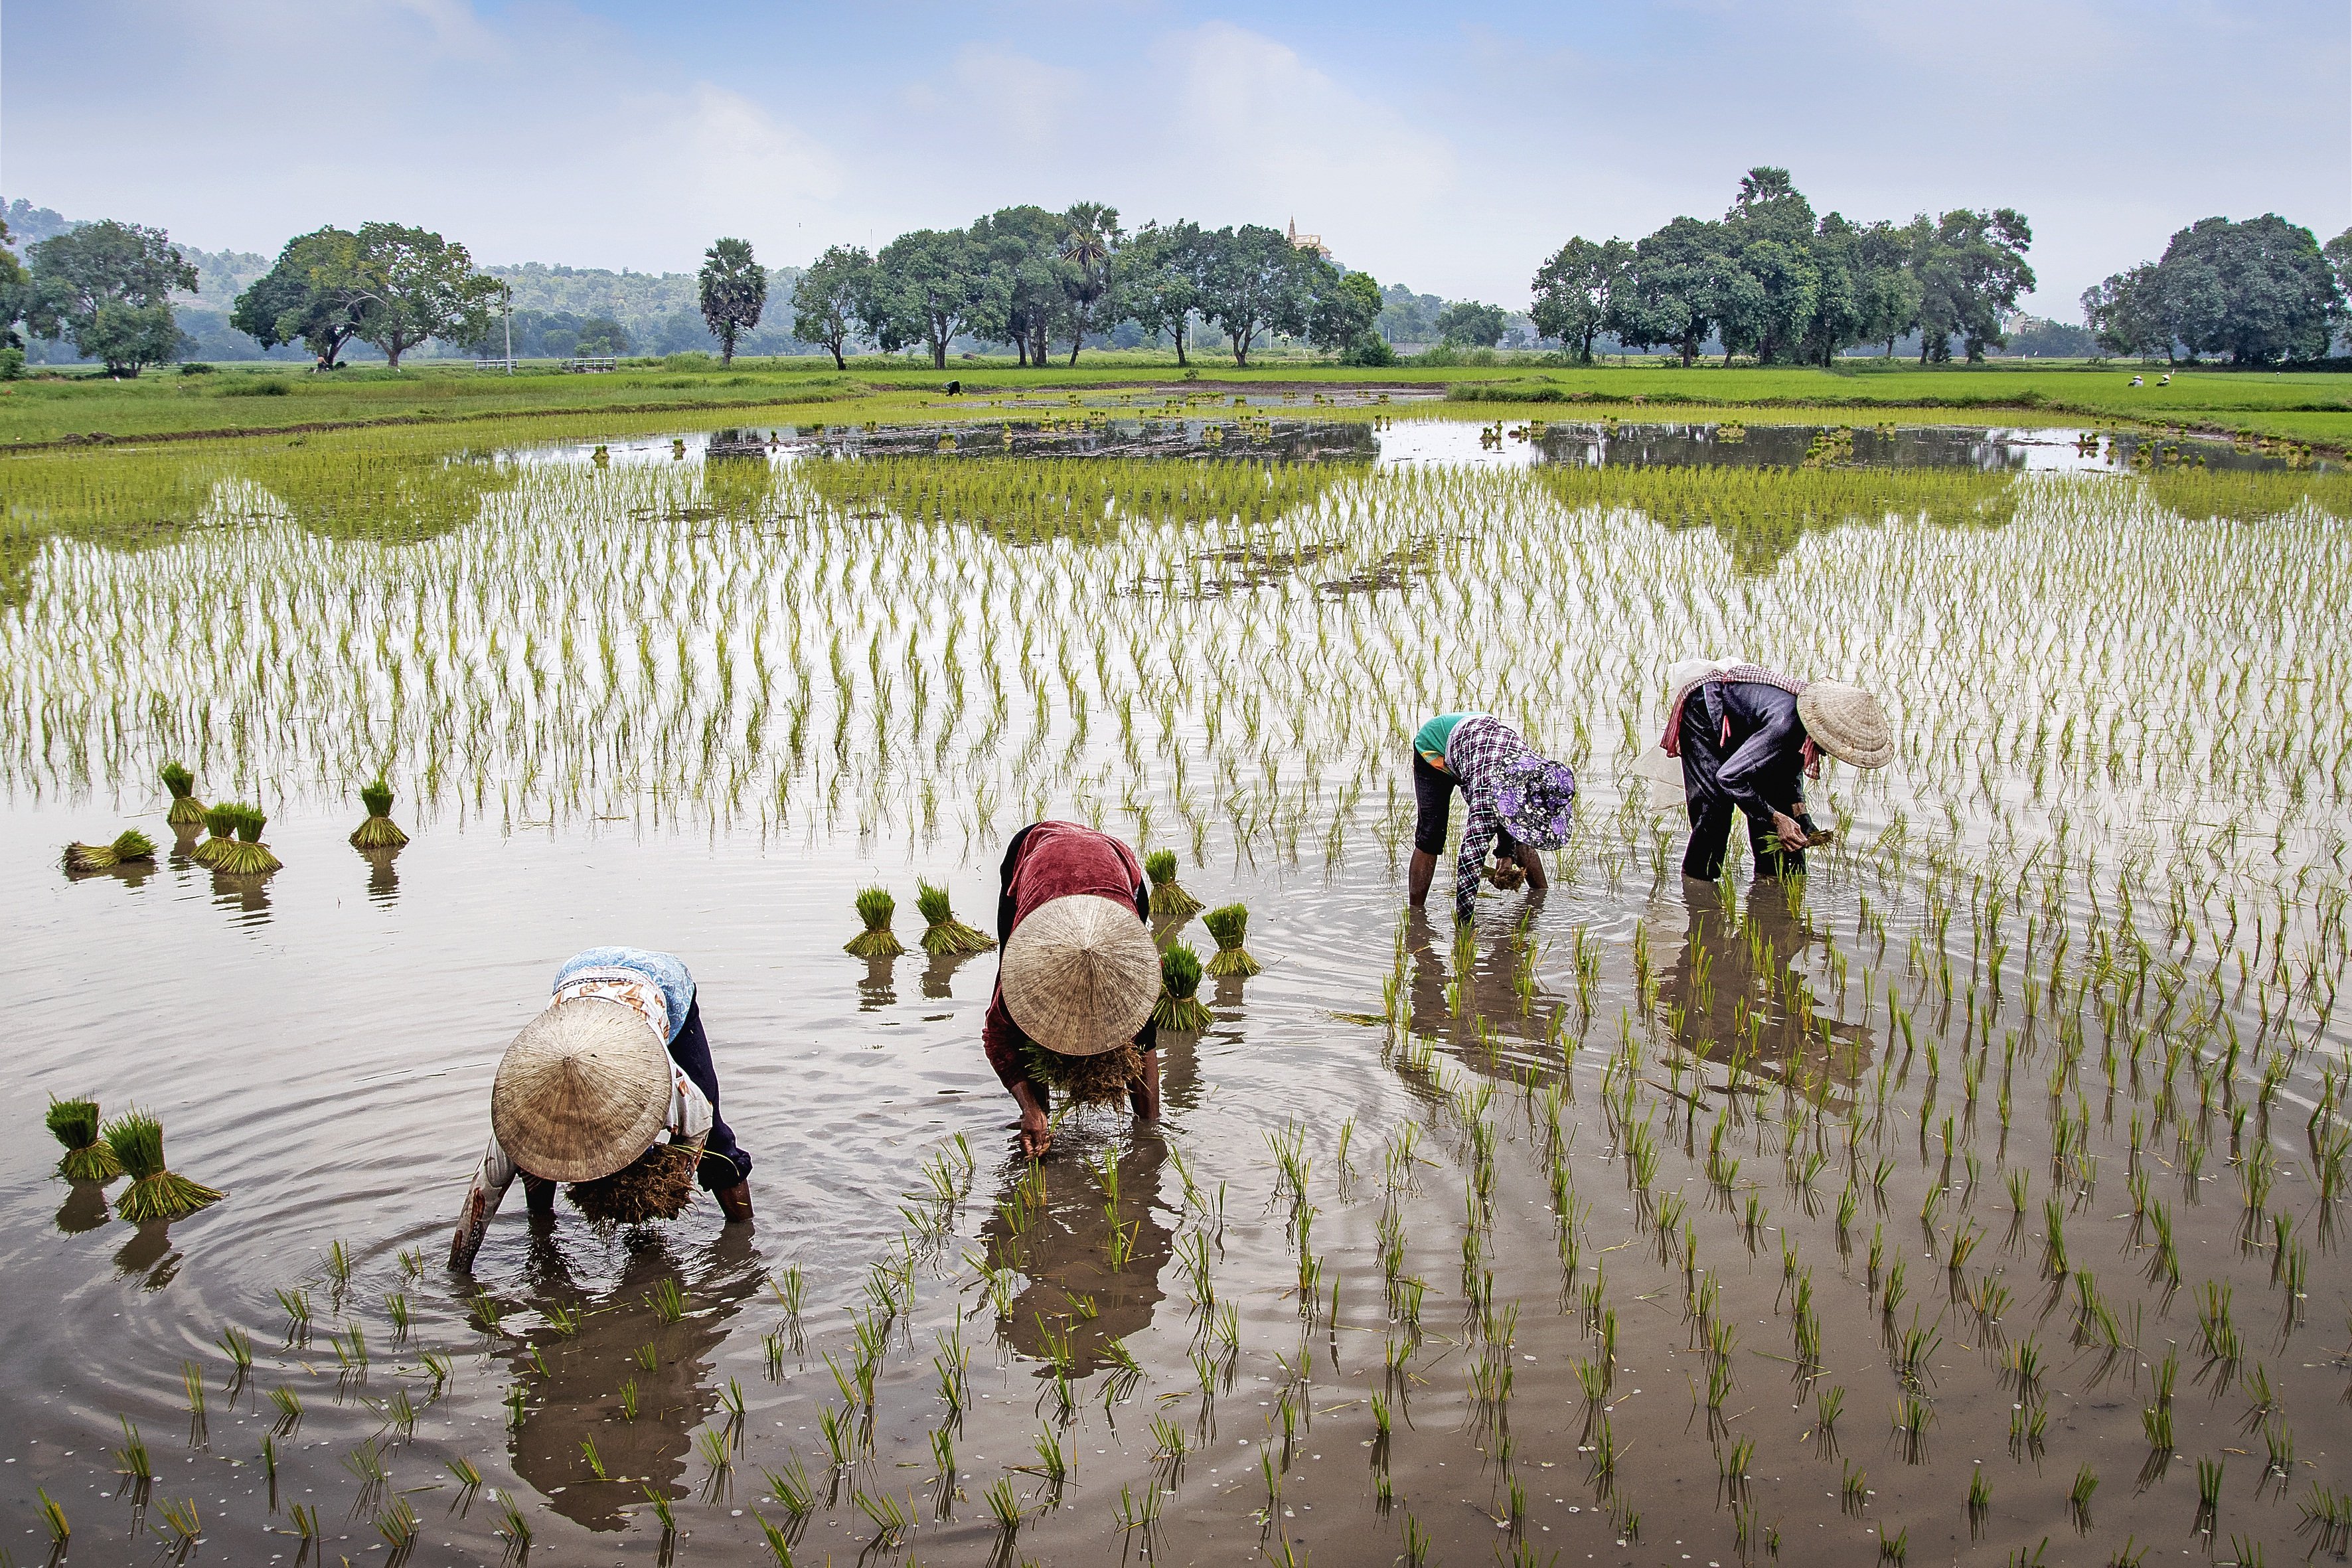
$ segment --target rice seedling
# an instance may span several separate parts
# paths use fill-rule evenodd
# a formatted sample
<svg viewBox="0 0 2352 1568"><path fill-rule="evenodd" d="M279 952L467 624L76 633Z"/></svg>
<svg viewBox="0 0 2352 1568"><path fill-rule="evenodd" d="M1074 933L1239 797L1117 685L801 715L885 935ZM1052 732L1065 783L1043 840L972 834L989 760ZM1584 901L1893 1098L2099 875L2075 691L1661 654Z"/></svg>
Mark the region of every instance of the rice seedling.
<svg viewBox="0 0 2352 1568"><path fill-rule="evenodd" d="M124 1436L123 1447L113 1451L120 1472L131 1478L133 1482L142 1485L152 1480L153 1474L152 1458L135 1424L126 1415L118 1415Z"/></svg>
<svg viewBox="0 0 2352 1568"><path fill-rule="evenodd" d="M405 1498L395 1497L387 1507L377 1513L374 1521L378 1532L395 1552L404 1552L414 1544L421 1528L421 1521Z"/></svg>
<svg viewBox="0 0 2352 1568"><path fill-rule="evenodd" d="M1197 991L1203 969L1197 953L1187 944L1177 942L1163 951L1161 958L1163 992L1153 1011L1153 1019L1160 1029L1175 1033L1196 1034L1203 1032L1214 1023L1213 1016L1197 1000Z"/></svg>
<svg viewBox="0 0 2352 1568"><path fill-rule="evenodd" d="M844 947L853 957L891 959L901 955L906 951L890 929L895 910L895 900L886 888L877 886L866 888L856 895L856 903L864 929Z"/></svg>
<svg viewBox="0 0 2352 1568"><path fill-rule="evenodd" d="M362 822L349 837L349 842L356 848L362 850L399 849L406 845L409 836L391 820L390 813L394 801L394 791L380 775L361 789L360 795L366 816Z"/></svg>
<svg viewBox="0 0 2352 1568"><path fill-rule="evenodd" d="M135 1110L105 1124L104 1135L115 1159L132 1182L115 1201L116 1212L125 1220L137 1224L184 1217L223 1199L226 1194L202 1185L168 1170L164 1163L162 1123L152 1116Z"/></svg>
<svg viewBox="0 0 2352 1568"><path fill-rule="evenodd" d="M52 1097L46 1114L46 1124L66 1151L57 1168L57 1173L68 1181L110 1183L123 1172L111 1145L100 1137L100 1112L98 1101L87 1099L61 1100Z"/></svg>
<svg viewBox="0 0 2352 1568"><path fill-rule="evenodd" d="M156 1506L162 1523L156 1532L171 1543L175 1552L184 1552L193 1546L202 1532L201 1518L195 1500L191 1498L179 1500L163 1499ZM57 1526L63 1521L62 1510L57 1510L52 1521L52 1535L55 1540Z"/></svg>
<svg viewBox="0 0 2352 1568"><path fill-rule="evenodd" d="M1148 910L1154 919L1171 921L1181 925L1204 907L1178 883L1178 861L1173 850L1160 849L1149 852L1144 856L1144 865L1151 888Z"/></svg>
<svg viewBox="0 0 2352 1568"><path fill-rule="evenodd" d="M228 813L235 830L234 841L224 841L224 846L207 863L211 868L234 876L267 876L282 868L282 863L261 839L268 819L259 807L244 802L213 809Z"/></svg>
<svg viewBox="0 0 2352 1568"><path fill-rule="evenodd" d="M1248 916L1245 907L1237 903L1209 910L1201 917L1217 944L1217 951L1205 964L1205 973L1214 976L1247 977L1262 973L1262 966L1242 945L1245 938Z"/></svg>
<svg viewBox="0 0 2352 1568"><path fill-rule="evenodd" d="M493 1531L508 1543L510 1551L526 1555L533 1539L531 1525L509 1490L500 1494L500 1519Z"/></svg>
<svg viewBox="0 0 2352 1568"><path fill-rule="evenodd" d="M302 1419L303 1406L299 1395L291 1387L281 1385L269 1390L269 1399L278 1413L278 1419L274 1429L280 1435L290 1434Z"/></svg>
<svg viewBox="0 0 2352 1568"><path fill-rule="evenodd" d="M996 946L994 939L954 918L946 887L919 879L918 909L927 924L919 941L924 952L936 955L978 952Z"/></svg>
<svg viewBox="0 0 2352 1568"><path fill-rule="evenodd" d="M152 838L139 829L130 827L105 845L68 843L61 855L62 868L69 874L87 874L103 871L123 865L153 862L156 851Z"/></svg>
<svg viewBox="0 0 2352 1568"><path fill-rule="evenodd" d="M159 776L172 800L165 817L166 824L176 831L189 830L201 826L205 819L205 807L194 798L194 775L178 761L166 761L159 770Z"/></svg>
<svg viewBox="0 0 2352 1568"><path fill-rule="evenodd" d="M2091 1524L2090 1501L2098 1486L2098 1478L2090 1466L2084 1465L2079 1468L2070 1486L2068 1496L2071 1512L2077 1530L2087 1533Z"/></svg>

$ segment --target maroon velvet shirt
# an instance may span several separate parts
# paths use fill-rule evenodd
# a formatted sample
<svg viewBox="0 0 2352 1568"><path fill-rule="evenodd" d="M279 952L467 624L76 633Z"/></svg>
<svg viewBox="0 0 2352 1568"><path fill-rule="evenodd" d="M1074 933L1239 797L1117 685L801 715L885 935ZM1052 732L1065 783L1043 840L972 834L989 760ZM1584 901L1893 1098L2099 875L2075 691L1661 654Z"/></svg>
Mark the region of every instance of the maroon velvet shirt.
<svg viewBox="0 0 2352 1568"><path fill-rule="evenodd" d="M1024 827L1013 837L1002 864L997 932L1001 951L1023 919L1047 900L1069 895L1095 895L1133 905L1140 921L1148 915L1149 889L1137 853L1117 838L1077 824L1048 820ZM1025 1038L1005 1005L1000 980L983 1021L982 1044L988 1059L1008 1090L1027 1078L1018 1048ZM1156 1027L1149 1021L1135 1038L1139 1049L1156 1046Z"/></svg>

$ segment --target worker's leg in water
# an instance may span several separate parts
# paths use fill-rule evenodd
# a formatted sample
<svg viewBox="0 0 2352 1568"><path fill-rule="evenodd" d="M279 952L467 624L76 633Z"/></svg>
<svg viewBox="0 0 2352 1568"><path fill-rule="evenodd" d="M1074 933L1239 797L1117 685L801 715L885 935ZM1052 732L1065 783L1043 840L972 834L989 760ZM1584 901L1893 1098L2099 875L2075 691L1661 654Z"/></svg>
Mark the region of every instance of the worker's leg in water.
<svg viewBox="0 0 2352 1568"><path fill-rule="evenodd" d="M1683 864L1684 876L1710 883L1721 874L1736 807L1719 785L1718 777L1723 759L1699 712L1686 702L1680 730L1680 747L1691 832Z"/></svg>
<svg viewBox="0 0 2352 1568"><path fill-rule="evenodd" d="M535 1226L552 1222L558 1184L523 1173L521 1176L530 1220Z"/></svg>
<svg viewBox="0 0 2352 1568"><path fill-rule="evenodd" d="M1138 1119L1149 1121L1158 1121L1160 1112L1160 1062L1156 1047L1140 1050L1141 1076L1129 1085L1131 1105Z"/></svg>
<svg viewBox="0 0 2352 1568"><path fill-rule="evenodd" d="M1423 908L1440 855L1444 851L1452 794L1456 783L1453 776L1433 766L1416 752L1413 758L1412 771L1416 805L1414 848L1409 868L1409 902L1412 908Z"/></svg>
<svg viewBox="0 0 2352 1568"><path fill-rule="evenodd" d="M721 1113L718 1081L699 1010L698 994L669 1046L670 1058L712 1104L713 1121L698 1180L718 1199L730 1222L751 1218L748 1177L753 1162L748 1151L741 1150Z"/></svg>

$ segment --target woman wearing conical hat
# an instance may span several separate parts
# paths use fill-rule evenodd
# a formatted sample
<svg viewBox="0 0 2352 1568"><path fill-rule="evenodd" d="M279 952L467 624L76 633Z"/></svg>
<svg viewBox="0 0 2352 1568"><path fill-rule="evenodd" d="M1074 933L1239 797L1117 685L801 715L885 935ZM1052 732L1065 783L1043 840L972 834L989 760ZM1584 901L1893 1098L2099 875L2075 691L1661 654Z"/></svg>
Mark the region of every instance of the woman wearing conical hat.
<svg viewBox="0 0 2352 1568"><path fill-rule="evenodd" d="M1156 1121L1160 1111L1160 1077L1152 1011L1161 987L1160 957L1148 930L1149 885L1136 852L1114 837L1077 824L1045 820L1015 833L1002 861L997 930L1001 952L998 983L982 1026L982 1049L1020 1109L1020 1143L1027 1158L1040 1158L1050 1146L1051 1078L1079 1100L1124 1093L1139 1120Z"/></svg>
<svg viewBox="0 0 2352 1568"><path fill-rule="evenodd" d="M1872 694L1841 681L1806 681L1738 661L1691 659L1672 667L1667 721L1659 749L1678 759L1692 830L1683 866L1685 876L1711 882L1722 873L1734 810L1747 816L1757 874L1803 873L1803 851L1830 837L1814 826L1802 794L1806 780L1819 777L1821 752L1863 769L1884 766L1895 749L1886 714Z"/></svg>
<svg viewBox="0 0 2352 1568"><path fill-rule="evenodd" d="M753 1162L719 1115L718 1085L693 979L683 963L672 955L624 947L600 947L581 952L560 966L550 1004L520 1032L500 1060L491 1095L492 1138L468 1194L451 1247L451 1267L469 1270L490 1221L517 1174L522 1176L533 1222L551 1222L556 1184L594 1184L625 1172L665 1143L699 1146L694 1178L717 1199L730 1224L752 1218L748 1177ZM691 1195L681 1173L675 1194L680 1205Z"/></svg>

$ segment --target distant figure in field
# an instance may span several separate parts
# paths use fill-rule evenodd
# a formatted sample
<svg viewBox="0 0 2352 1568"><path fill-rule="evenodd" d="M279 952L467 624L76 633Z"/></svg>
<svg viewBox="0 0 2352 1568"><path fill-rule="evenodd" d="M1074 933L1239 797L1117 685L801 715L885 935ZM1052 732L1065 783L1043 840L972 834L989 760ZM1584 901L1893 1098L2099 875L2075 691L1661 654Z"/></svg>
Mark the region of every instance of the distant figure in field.
<svg viewBox="0 0 2352 1568"><path fill-rule="evenodd" d="M1830 837L1814 826L1803 797L1804 781L1818 777L1820 751L1857 767L1878 768L1891 760L1894 749L1887 718L1874 696L1837 681L1806 682L1749 664L1694 658L1673 666L1667 721L1659 749L1680 760L1692 831L1683 867L1685 876L1710 882L1722 873L1734 809L1747 816L1757 874L1803 874L1803 850Z"/></svg>
<svg viewBox="0 0 2352 1568"><path fill-rule="evenodd" d="M2140 387L2144 385L2144 377L2136 374L2131 379L2128 384L2132 387Z"/></svg>

